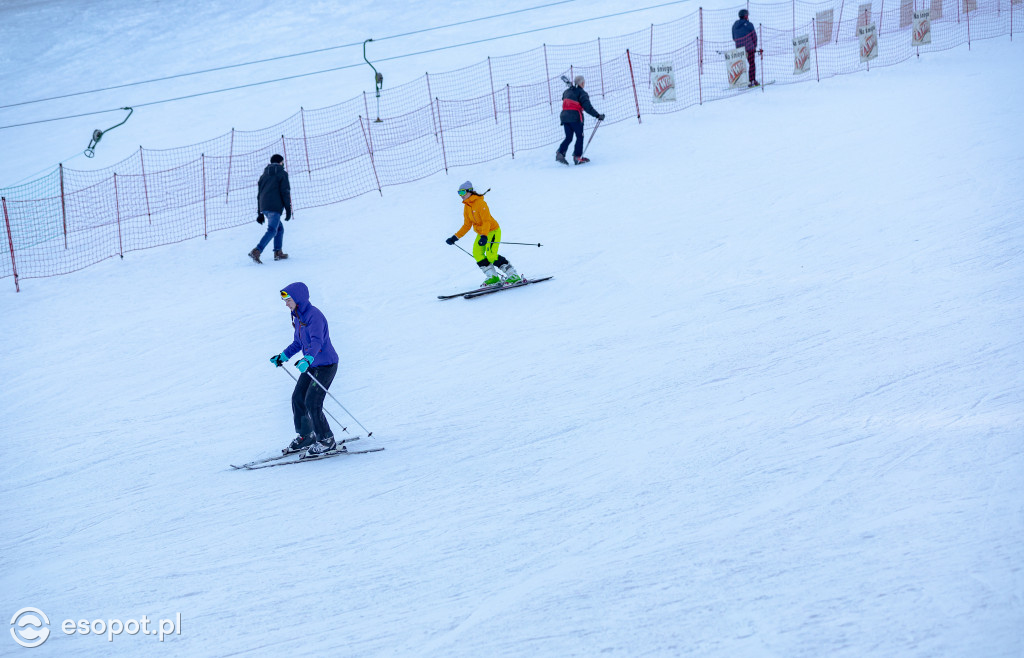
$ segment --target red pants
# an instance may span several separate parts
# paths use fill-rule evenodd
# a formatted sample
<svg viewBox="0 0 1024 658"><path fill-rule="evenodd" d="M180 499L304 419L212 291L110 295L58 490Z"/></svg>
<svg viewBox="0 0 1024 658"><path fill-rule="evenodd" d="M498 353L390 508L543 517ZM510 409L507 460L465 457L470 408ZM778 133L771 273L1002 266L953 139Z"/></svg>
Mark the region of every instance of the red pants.
<svg viewBox="0 0 1024 658"><path fill-rule="evenodd" d="M749 82L756 82L756 72L755 55L756 51L752 50L747 50L747 56L749 75Z"/></svg>

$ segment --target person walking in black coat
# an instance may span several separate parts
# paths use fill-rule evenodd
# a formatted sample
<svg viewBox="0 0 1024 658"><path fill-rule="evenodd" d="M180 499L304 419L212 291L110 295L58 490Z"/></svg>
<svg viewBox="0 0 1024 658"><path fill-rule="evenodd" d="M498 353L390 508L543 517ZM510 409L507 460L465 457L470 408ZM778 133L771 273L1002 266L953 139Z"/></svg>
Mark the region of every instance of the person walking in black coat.
<svg viewBox="0 0 1024 658"><path fill-rule="evenodd" d="M565 138L556 152L556 161L568 165L565 155L570 143L575 135L575 143L573 153L573 158L576 165L583 164L590 160L582 156L583 146L584 111L599 120L604 120L605 115L597 112L591 104L588 93L584 91L585 81L583 75L576 75L573 84L563 93L560 120L565 133Z"/></svg>
<svg viewBox="0 0 1024 658"><path fill-rule="evenodd" d="M737 48L744 48L747 54L749 81L748 87L754 87L760 84L756 79L755 54L757 50L757 35L756 30L752 23L748 20L749 12L745 9L741 9L738 14L739 18L732 26L732 37Z"/></svg>
<svg viewBox="0 0 1024 658"><path fill-rule="evenodd" d="M282 251L284 229L280 219L283 212L285 221L291 220L292 206L288 173L284 169L284 158L277 153L270 157L270 163L265 169L258 182L258 213L257 222L262 225L266 220L267 230L256 247L248 254L256 263L261 264L260 255L272 239L274 243L274 260L283 260L289 256Z"/></svg>

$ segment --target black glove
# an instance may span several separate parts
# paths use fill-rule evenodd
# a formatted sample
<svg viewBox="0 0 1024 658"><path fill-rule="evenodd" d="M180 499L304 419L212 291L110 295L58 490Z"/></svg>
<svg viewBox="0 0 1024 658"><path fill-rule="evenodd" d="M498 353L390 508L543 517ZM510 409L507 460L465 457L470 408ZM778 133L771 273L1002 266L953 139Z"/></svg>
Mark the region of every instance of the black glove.
<svg viewBox="0 0 1024 658"><path fill-rule="evenodd" d="M448 245L452 245L459 239L454 235L453 235L445 240L445 241Z"/></svg>
<svg viewBox="0 0 1024 658"><path fill-rule="evenodd" d="M487 242L487 236L485 235L481 235L478 240L477 243L482 247L486 246Z"/></svg>
<svg viewBox="0 0 1024 658"><path fill-rule="evenodd" d="M265 217L262 212L259 212L256 220L258 224L262 225L265 221Z"/></svg>
<svg viewBox="0 0 1024 658"><path fill-rule="evenodd" d="M605 114L598 114L598 117L597 117L599 121L603 121L605 118Z"/></svg>
<svg viewBox="0 0 1024 658"><path fill-rule="evenodd" d="M285 215L284 219L285 221L289 221L290 220L292 215L292 211L290 207L289 207L285 209Z"/></svg>

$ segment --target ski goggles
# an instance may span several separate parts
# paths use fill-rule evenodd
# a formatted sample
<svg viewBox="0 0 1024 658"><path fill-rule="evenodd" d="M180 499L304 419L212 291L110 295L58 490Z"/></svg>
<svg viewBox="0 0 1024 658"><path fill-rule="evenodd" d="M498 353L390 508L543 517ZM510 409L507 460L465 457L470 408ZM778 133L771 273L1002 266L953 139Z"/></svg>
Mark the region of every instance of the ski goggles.
<svg viewBox="0 0 1024 658"><path fill-rule="evenodd" d="M462 189L458 190L458 194L461 198L469 194L472 190L469 190Z"/></svg>
<svg viewBox="0 0 1024 658"><path fill-rule="evenodd" d="M291 296L285 291L283 290L280 292L282 300L286 300L292 299Z"/></svg>

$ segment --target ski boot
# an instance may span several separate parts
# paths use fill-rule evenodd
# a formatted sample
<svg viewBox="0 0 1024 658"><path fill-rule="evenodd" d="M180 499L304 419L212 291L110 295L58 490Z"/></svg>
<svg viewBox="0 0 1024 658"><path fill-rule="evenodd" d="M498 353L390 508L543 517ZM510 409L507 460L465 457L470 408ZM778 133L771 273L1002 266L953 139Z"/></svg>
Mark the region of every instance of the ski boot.
<svg viewBox="0 0 1024 658"><path fill-rule="evenodd" d="M283 260L288 258L288 254L285 253L281 250L274 250L274 260L276 261Z"/></svg>
<svg viewBox="0 0 1024 658"><path fill-rule="evenodd" d="M258 248L254 248L254 249L250 251L248 255L254 262L258 264L263 264L260 258L261 252Z"/></svg>
<svg viewBox="0 0 1024 658"><path fill-rule="evenodd" d="M574 161L576 165L579 165L584 164L590 162L590 160L589 159L582 156L576 157L574 155Z"/></svg>
<svg viewBox="0 0 1024 658"><path fill-rule="evenodd" d="M556 151L556 158L555 156L556 161L564 165L568 166L568 162L565 157L565 154L559 151Z"/></svg>
<svg viewBox="0 0 1024 658"><path fill-rule="evenodd" d="M498 267L503 273L503 279L502 283L505 285L512 285L520 283L523 281L523 277L520 276L511 264L506 263Z"/></svg>
<svg viewBox="0 0 1024 658"><path fill-rule="evenodd" d="M486 266L481 266L481 269L486 277L480 287L489 287L501 283L501 277L498 271L492 263Z"/></svg>
<svg viewBox="0 0 1024 658"><path fill-rule="evenodd" d="M318 440L310 446L302 458L314 458L323 456L330 452L338 450L337 445L333 437L329 437ZM340 451L348 451L343 444Z"/></svg>
<svg viewBox="0 0 1024 658"><path fill-rule="evenodd" d="M759 82L755 80L753 80L748 84L748 88L751 88L760 86Z"/></svg>
<svg viewBox="0 0 1024 658"><path fill-rule="evenodd" d="M300 435L293 439L292 441L286 449L282 450L283 453L288 454L296 452L304 451L314 443L314 438L311 437L307 438Z"/></svg>

